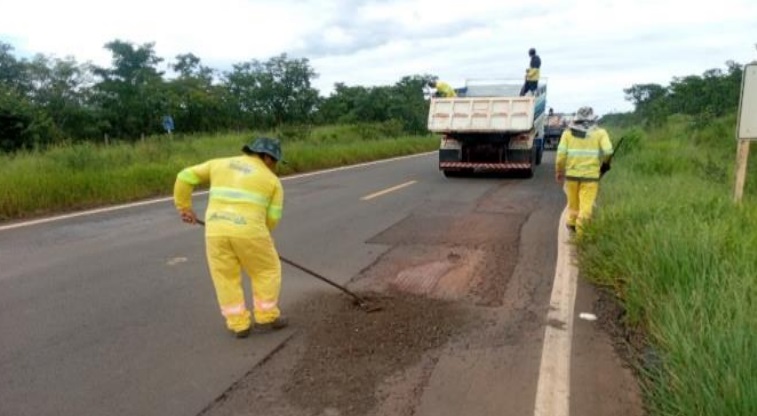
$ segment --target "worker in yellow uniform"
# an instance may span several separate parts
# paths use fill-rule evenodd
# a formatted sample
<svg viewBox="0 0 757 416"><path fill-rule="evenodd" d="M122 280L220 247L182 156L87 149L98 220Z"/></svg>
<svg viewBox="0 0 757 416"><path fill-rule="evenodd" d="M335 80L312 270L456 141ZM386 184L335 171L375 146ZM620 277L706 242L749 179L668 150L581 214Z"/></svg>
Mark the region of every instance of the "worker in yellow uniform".
<svg viewBox="0 0 757 416"><path fill-rule="evenodd" d="M287 326L287 319L281 315L278 305L281 282L281 264L271 234L281 219L283 207L283 188L275 172L277 162L282 161L280 141L263 137L246 144L241 151L245 154L234 157L214 159L184 169L178 174L174 188L174 203L183 221L192 224L199 222L192 208L192 191L195 186L206 183L210 184L208 205L205 214L205 232L207 261L221 312L225 319L227 328L240 338L247 337L252 329L279 329ZM251 279L253 291L254 327L245 299L241 273L242 268Z"/></svg>
<svg viewBox="0 0 757 416"><path fill-rule="evenodd" d="M433 80L428 83L429 87L437 89L435 95L437 97L443 98L456 97L457 95L454 89L448 84L441 81Z"/></svg>
<svg viewBox="0 0 757 416"><path fill-rule="evenodd" d="M608 133L596 125L596 117L591 107L581 107L577 112L573 123L563 132L558 145L556 159L556 180L560 182L565 181L564 190L567 197L567 227L581 235L584 226L591 217L593 208L597 195L600 176L600 169L603 162L607 162L612 155L613 149Z"/></svg>
<svg viewBox="0 0 757 416"><path fill-rule="evenodd" d="M540 76L541 59L534 48L530 48L528 52L530 59L529 67L526 69L525 82L520 92L520 96L524 96L530 92L535 95L538 87L538 83Z"/></svg>

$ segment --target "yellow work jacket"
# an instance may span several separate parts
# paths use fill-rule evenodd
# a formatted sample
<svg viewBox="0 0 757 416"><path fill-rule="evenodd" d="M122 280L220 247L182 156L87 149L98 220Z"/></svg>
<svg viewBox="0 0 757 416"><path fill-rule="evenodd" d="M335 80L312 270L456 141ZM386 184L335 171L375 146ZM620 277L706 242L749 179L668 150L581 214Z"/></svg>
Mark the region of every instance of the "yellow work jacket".
<svg viewBox="0 0 757 416"><path fill-rule="evenodd" d="M441 97L456 97L456 93L454 89L448 84L443 82L437 82L436 85L437 94Z"/></svg>
<svg viewBox="0 0 757 416"><path fill-rule="evenodd" d="M531 67L533 68L528 68L526 72L526 80L529 81L538 81L540 77L540 70L539 68L535 68Z"/></svg>
<svg viewBox="0 0 757 416"><path fill-rule="evenodd" d="M215 159L182 170L177 176L174 188L174 200L176 208L181 211L192 207L191 195L194 186L205 183L210 183L208 207L205 214L206 236L224 236L267 237L277 225L282 216L283 208L283 190L280 180L264 163L258 156L243 155L235 157Z"/></svg>
<svg viewBox="0 0 757 416"><path fill-rule="evenodd" d="M533 55L531 59L529 67L526 71L526 81L538 81L540 77L540 72L541 60L538 55Z"/></svg>
<svg viewBox="0 0 757 416"><path fill-rule="evenodd" d="M613 151L612 144L605 129L594 126L588 129L585 137L575 137L570 128L564 130L558 145L556 160L556 168L558 172L565 172L566 179L581 180L598 180L600 176L600 167L603 161L610 157Z"/></svg>

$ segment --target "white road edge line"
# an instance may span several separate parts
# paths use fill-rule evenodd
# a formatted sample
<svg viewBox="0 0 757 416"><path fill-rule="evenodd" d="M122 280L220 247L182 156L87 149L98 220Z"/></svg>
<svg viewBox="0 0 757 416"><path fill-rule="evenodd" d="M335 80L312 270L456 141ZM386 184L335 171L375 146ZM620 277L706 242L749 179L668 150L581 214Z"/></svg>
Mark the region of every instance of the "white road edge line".
<svg viewBox="0 0 757 416"><path fill-rule="evenodd" d="M384 195L417 183L416 179L407 182L373 193L360 198L360 200L365 201Z"/></svg>
<svg viewBox="0 0 757 416"><path fill-rule="evenodd" d="M534 411L534 416L568 416L570 412L570 373L571 349L578 270L571 261L572 253L572 248L569 242L569 234L565 226L566 211L564 210L560 219L558 231L558 250L553 288L551 296L544 339Z"/></svg>
<svg viewBox="0 0 757 416"><path fill-rule="evenodd" d="M172 201L173 197L164 197L150 200L95 209L66 214L0 226L0 231L13 229L78 217L97 214L165 202ZM282 181L286 181L291 180L345 170L353 169L424 156L436 153L436 151L428 152L391 158L351 165L305 173L286 176L281 178ZM194 193L194 195L199 195L206 194L207 190Z"/></svg>

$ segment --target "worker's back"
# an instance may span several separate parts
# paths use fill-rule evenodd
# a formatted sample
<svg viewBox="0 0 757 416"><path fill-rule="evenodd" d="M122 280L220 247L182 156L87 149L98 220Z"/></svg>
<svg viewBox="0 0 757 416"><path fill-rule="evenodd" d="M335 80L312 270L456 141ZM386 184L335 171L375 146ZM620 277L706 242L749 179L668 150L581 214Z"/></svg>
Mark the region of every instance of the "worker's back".
<svg viewBox="0 0 757 416"><path fill-rule="evenodd" d="M593 125L592 127L584 131L574 131L570 128L564 130L559 143L557 151L557 161L558 167L564 165L566 178L571 179L585 179L594 180L599 179L601 162L604 158L612 153L612 146L606 130Z"/></svg>
<svg viewBox="0 0 757 416"><path fill-rule="evenodd" d="M280 181L276 175L256 156L243 155L229 158L213 159L192 169L200 178L206 173L210 182L209 201L206 213L206 236L233 236L262 237L270 235L269 228L273 228L281 215L283 192Z"/></svg>
<svg viewBox="0 0 757 416"><path fill-rule="evenodd" d="M436 83L437 97L443 97L447 98L452 97L456 97L457 95L454 89L448 84L444 82L439 81Z"/></svg>

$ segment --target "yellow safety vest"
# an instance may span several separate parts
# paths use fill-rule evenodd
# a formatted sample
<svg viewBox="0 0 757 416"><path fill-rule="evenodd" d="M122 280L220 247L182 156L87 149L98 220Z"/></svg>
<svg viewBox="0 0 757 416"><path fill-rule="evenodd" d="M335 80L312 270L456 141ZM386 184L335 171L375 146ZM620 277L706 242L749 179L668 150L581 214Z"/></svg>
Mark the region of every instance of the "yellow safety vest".
<svg viewBox="0 0 757 416"><path fill-rule="evenodd" d="M538 81L540 76L540 69L538 68L528 68L527 71L526 76L526 80L529 81Z"/></svg>
<svg viewBox="0 0 757 416"><path fill-rule="evenodd" d="M191 194L194 186L205 183L210 183L209 200L205 215L206 229L206 236L222 236L267 237L277 225L282 216L283 208L283 189L279 179L257 155L244 155L235 157L215 159L182 170L177 176L174 188L174 201L177 209L192 209Z"/></svg>
<svg viewBox="0 0 757 416"><path fill-rule="evenodd" d="M566 179L583 180L598 180L600 176L600 169L601 163L611 156L613 151L612 144L605 129L594 126L588 129L586 137L575 137L569 128L563 132L557 148L556 165L558 172L565 172Z"/></svg>
<svg viewBox="0 0 757 416"><path fill-rule="evenodd" d="M448 84L443 82L437 82L436 85L436 89L438 93L441 97L456 97L456 93L454 89Z"/></svg>

